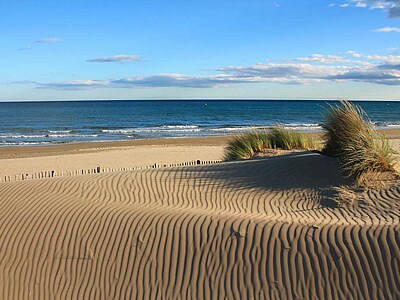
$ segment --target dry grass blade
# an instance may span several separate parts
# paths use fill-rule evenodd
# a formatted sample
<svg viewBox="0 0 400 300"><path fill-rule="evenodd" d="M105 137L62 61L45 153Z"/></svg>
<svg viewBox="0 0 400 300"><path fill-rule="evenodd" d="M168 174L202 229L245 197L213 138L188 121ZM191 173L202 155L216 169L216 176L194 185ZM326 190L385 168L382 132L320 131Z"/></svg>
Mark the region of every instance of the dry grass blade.
<svg viewBox="0 0 400 300"><path fill-rule="evenodd" d="M347 186L337 186L339 187L334 188L336 195L333 199L336 203L338 207L349 207L354 205L358 199L356 193Z"/></svg>

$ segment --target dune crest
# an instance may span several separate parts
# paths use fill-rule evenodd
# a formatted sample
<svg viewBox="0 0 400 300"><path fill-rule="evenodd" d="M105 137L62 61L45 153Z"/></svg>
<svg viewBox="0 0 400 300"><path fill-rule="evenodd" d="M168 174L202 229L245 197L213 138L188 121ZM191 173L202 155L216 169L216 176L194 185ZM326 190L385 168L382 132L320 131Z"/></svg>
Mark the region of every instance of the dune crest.
<svg viewBox="0 0 400 300"><path fill-rule="evenodd" d="M322 299L400 299L400 186L360 194L363 200L348 208L336 208L332 199L336 187L347 183L340 173L335 160L318 154L305 152L256 160L208 165L97 174L0 183L0 298L5 299L208 299Z"/></svg>

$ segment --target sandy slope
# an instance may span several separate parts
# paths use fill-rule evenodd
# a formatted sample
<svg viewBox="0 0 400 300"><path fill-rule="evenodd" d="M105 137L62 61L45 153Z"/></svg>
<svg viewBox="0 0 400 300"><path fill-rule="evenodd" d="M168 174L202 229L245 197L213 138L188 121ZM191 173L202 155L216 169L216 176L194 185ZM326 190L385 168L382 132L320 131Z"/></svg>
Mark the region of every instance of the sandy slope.
<svg viewBox="0 0 400 300"><path fill-rule="evenodd" d="M340 175L334 160L314 153L298 153L285 156L213 165L87 175L0 183L0 299L166 299L256 299L400 299L400 187L396 186L376 192L359 193L364 200L354 207L346 209L334 208L331 198L334 194L332 187L347 183Z"/></svg>

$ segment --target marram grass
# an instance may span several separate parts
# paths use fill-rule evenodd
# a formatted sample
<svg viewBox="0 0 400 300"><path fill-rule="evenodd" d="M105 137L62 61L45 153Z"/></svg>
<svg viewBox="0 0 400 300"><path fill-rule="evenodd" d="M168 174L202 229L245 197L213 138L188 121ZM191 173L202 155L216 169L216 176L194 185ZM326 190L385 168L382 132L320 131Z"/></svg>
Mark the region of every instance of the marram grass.
<svg viewBox="0 0 400 300"><path fill-rule="evenodd" d="M224 160L229 160L248 159L268 149L281 149L285 150L300 149L304 149L309 150L317 148L317 144L311 137L300 132L290 131L282 127L273 127L270 132L264 131L258 131L237 135L229 142L225 149Z"/></svg>
<svg viewBox="0 0 400 300"><path fill-rule="evenodd" d="M342 100L339 105L331 106L326 115L322 126L325 131L325 145L323 152L329 155L337 158L342 171L346 176L354 178L359 183L377 173L394 171L394 151L390 146L387 139L378 133L373 127L365 112L359 107L348 101Z"/></svg>
<svg viewBox="0 0 400 300"><path fill-rule="evenodd" d="M224 160L234 160L250 158L254 156L254 151L253 146L251 140L252 137L249 135L236 135L232 140L227 143L229 144L225 147L224 154Z"/></svg>
<svg viewBox="0 0 400 300"><path fill-rule="evenodd" d="M312 137L301 132L293 131L288 130L282 127L273 127L269 136L270 138L270 142L272 146L271 148L276 149L281 149L288 150L299 149L312 150L317 148L317 144Z"/></svg>

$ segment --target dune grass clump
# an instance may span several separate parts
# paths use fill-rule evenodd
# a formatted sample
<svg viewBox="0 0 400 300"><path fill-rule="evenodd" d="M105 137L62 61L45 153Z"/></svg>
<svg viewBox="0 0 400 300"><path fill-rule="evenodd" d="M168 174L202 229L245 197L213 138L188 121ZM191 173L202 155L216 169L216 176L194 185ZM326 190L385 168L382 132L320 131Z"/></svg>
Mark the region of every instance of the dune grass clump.
<svg viewBox="0 0 400 300"><path fill-rule="evenodd" d="M279 149L286 150L301 149L310 150L316 148L316 143L311 137L300 132L290 131L282 127L273 127L270 132L262 131L261 132L257 131L243 134L235 136L228 144L225 149L224 160L229 160L248 159L268 149Z"/></svg>
<svg viewBox="0 0 400 300"><path fill-rule="evenodd" d="M264 131L256 131L249 133L246 135L255 153L261 152L271 147L270 139L268 133Z"/></svg>
<svg viewBox="0 0 400 300"><path fill-rule="evenodd" d="M317 144L312 137L301 132L293 131L288 130L282 127L272 127L270 135L270 142L273 149L279 149L288 150L299 149L312 150L317 148Z"/></svg>
<svg viewBox="0 0 400 300"><path fill-rule="evenodd" d="M394 151L390 146L387 139L378 133L373 127L365 112L359 107L354 105L348 101L342 100L339 105L330 107L322 126L325 131L325 139L326 143L323 152L326 154L337 158L342 171L346 176L354 178L356 182L360 183L374 174L385 172L394 172Z"/></svg>
<svg viewBox="0 0 400 300"><path fill-rule="evenodd" d="M230 160L247 159L252 157L257 153L261 152L269 146L269 138L267 132L251 132L253 133L248 133L235 136L232 140L228 142L228 144L225 149L224 160Z"/></svg>

